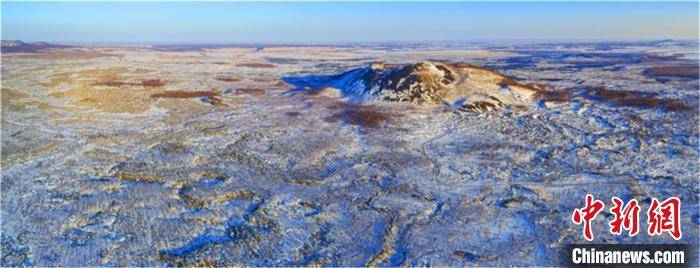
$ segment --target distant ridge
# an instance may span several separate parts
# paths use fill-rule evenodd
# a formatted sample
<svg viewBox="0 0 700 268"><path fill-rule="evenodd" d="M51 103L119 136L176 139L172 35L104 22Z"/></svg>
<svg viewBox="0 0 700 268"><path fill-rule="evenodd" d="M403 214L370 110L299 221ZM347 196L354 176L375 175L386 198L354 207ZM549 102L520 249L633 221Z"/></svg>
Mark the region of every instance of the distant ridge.
<svg viewBox="0 0 700 268"><path fill-rule="evenodd" d="M19 40L1 40L1 53L17 53L21 52L26 53L33 53L48 49L63 48L73 47L72 46L64 45L60 45L43 42L26 43Z"/></svg>

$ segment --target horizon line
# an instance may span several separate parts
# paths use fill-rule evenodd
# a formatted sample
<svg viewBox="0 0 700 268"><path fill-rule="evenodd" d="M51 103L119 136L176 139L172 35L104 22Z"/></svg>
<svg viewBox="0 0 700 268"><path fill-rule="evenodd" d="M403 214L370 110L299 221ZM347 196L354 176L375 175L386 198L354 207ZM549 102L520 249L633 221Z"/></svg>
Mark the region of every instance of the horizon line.
<svg viewBox="0 0 700 268"><path fill-rule="evenodd" d="M452 42L464 44L473 43L506 42L602 42L638 42L671 41L681 41L683 42L696 41L700 42L699 38L485 38L463 39L410 40L344 40L326 41L320 40L298 41L196 41L83 41L61 40L25 40L13 38L0 38L3 41L18 41L29 44L40 42L44 42L59 45L139 45L148 46L171 45L278 45L282 44L301 45L345 44L421 44L444 43Z"/></svg>

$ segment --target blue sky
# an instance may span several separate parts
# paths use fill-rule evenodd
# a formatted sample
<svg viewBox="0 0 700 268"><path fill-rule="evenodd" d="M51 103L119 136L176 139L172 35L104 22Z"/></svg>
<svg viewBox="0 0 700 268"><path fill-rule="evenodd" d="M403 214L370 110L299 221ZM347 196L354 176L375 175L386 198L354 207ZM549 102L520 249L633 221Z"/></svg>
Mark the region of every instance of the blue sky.
<svg viewBox="0 0 700 268"><path fill-rule="evenodd" d="M36 41L103 43L115 42L128 43L190 43L311 42L420 41L515 39L673 39L698 39L698 2L489 2L223 2L10 2L2 1L2 38Z"/></svg>

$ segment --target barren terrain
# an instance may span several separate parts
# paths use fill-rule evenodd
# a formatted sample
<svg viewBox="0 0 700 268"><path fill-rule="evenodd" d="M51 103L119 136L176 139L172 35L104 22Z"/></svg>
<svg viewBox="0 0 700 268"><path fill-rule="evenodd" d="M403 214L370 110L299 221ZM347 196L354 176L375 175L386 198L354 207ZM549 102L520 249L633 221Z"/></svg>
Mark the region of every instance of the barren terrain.
<svg viewBox="0 0 700 268"><path fill-rule="evenodd" d="M593 226L597 243L693 243L698 241L698 156L698 79L697 42L650 43L500 45L464 44L444 48L436 45L396 46L256 46L55 47L7 52L2 54L2 265L70 265L93 266L233 265L240 264L267 266L330 265L356 266L371 265L439 266L444 265L557 265L562 244L583 243L582 228L570 222L574 209L582 206L587 192L609 204L610 197L637 198L646 209L652 196L661 199L677 195L682 201L682 241L642 233L633 238L608 233L609 212L600 213ZM462 100L427 104L347 97L342 88L287 83L343 73L377 63L398 66L428 61L493 71L488 81L463 83L472 89L505 90L530 90L533 98L488 105Z"/></svg>

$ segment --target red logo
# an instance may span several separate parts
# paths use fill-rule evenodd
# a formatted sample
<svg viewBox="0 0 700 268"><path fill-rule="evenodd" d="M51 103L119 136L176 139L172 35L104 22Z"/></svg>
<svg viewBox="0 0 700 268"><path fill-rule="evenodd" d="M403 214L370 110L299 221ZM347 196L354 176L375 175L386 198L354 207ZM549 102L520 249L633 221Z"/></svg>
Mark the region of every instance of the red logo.
<svg viewBox="0 0 700 268"><path fill-rule="evenodd" d="M647 212L648 234L652 236L656 235L660 235L664 232L668 232L674 239L679 240L682 236L680 218L680 211L681 201L676 197L671 197L660 203L656 198L652 198L651 204ZM613 206L610 210L614 217L609 223L610 229L610 233L616 235L621 235L624 230L628 230L628 236L633 237L639 233L639 217L640 207L639 202L635 199L631 199L625 204L620 198L612 197ZM584 224L583 237L592 242L593 236L591 225L591 221L602 211L605 206L603 202L595 199L592 195L587 194L585 206L574 210L572 217L573 222L578 225Z"/></svg>
<svg viewBox="0 0 700 268"><path fill-rule="evenodd" d="M572 216L573 222L579 225L583 222L584 228L584 236L587 240L591 241L593 240L593 236L590 223L602 210L604 207L604 203L599 200L594 200L593 196L587 193L586 198L586 206L580 209L576 209Z"/></svg>
<svg viewBox="0 0 700 268"><path fill-rule="evenodd" d="M633 199L628 202L623 209L623 201L616 197L612 197L612 202L614 203L614 207L611 210L615 217L609 224L610 228L610 232L617 235L621 234L623 228L629 231L628 235L631 237L636 235L639 231L639 213L640 207L637 200Z"/></svg>
<svg viewBox="0 0 700 268"><path fill-rule="evenodd" d="M677 240L681 239L682 235L680 228L680 201L677 197L672 197L667 199L659 205L658 199L654 198L652 200L651 206L648 211L648 221L649 225L648 232L649 235L659 235L663 232L668 232L673 238Z"/></svg>

